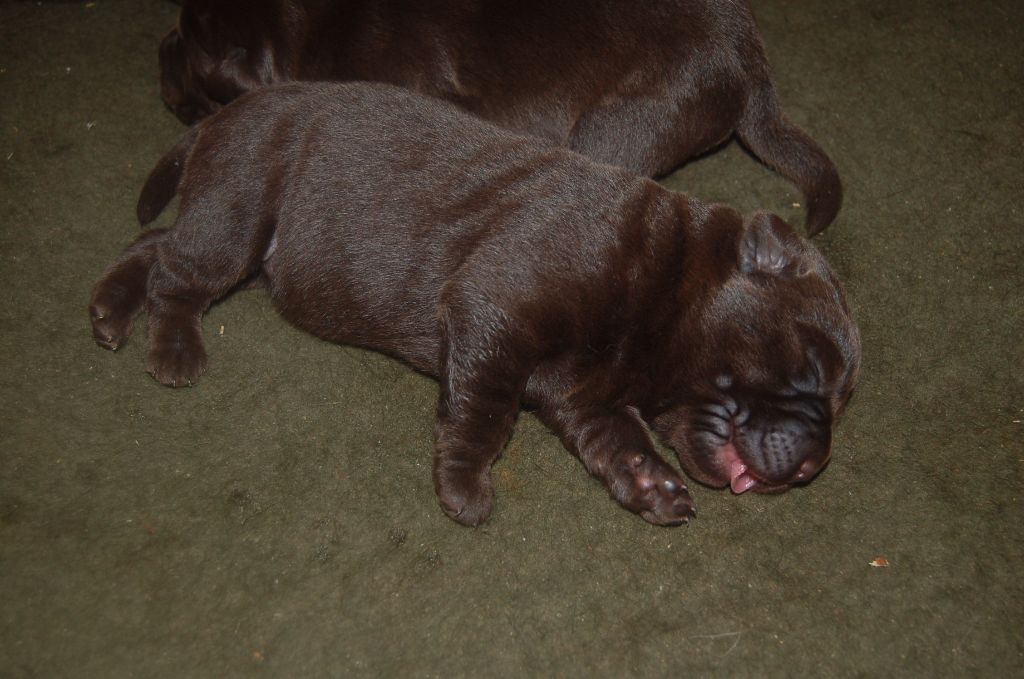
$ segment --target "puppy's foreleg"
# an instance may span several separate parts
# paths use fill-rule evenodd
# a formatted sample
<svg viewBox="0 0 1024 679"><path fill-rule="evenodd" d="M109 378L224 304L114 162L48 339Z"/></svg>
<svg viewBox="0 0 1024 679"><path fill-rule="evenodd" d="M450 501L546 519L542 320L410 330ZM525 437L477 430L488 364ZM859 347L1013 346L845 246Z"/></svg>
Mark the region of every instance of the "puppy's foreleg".
<svg viewBox="0 0 1024 679"><path fill-rule="evenodd" d="M493 493L490 470L509 438L520 406L520 397L530 371L530 355L504 315L486 302L462 300L445 306L442 313L442 353L440 367L441 394L438 401L433 474L435 488L443 509L453 519L466 525L475 526L486 520L492 511Z"/></svg>
<svg viewBox="0 0 1024 679"><path fill-rule="evenodd" d="M561 403L543 407L537 412L541 419L558 434L567 448L579 457L589 472L601 480L619 503L651 523L659 525L679 525L695 515L693 503L681 476L657 454L646 426L634 408L617 409Z"/></svg>

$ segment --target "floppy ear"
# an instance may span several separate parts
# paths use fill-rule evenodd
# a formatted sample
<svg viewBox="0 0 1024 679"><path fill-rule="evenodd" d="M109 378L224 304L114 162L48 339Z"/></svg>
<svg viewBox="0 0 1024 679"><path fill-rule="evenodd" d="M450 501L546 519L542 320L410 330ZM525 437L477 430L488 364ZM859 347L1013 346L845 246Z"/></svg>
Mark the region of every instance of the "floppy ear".
<svg viewBox="0 0 1024 679"><path fill-rule="evenodd" d="M794 247L794 241L799 241L792 229L779 216L766 212L756 212L746 222L740 239L738 257L740 271L745 274L757 272L773 275L778 275L795 269L795 263L800 259L800 251Z"/></svg>

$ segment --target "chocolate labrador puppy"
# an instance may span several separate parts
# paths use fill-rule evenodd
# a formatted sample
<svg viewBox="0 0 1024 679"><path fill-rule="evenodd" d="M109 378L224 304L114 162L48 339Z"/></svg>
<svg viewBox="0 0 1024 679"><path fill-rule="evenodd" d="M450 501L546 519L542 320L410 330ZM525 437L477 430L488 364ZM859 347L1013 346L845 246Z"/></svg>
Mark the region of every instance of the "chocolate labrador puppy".
<svg viewBox="0 0 1024 679"><path fill-rule="evenodd" d="M822 148L783 115L756 26L747 3L735 0L449 0L442 2L359 0L184 0L177 27L164 37L160 51L163 101L185 122L193 123L249 89L289 80L379 81L396 84L451 101L480 116L516 130L531 133L599 160L647 176L660 176L736 135L757 157L795 183L806 196L808 231L813 235L833 222L843 196L837 170Z"/></svg>
<svg viewBox="0 0 1024 679"><path fill-rule="evenodd" d="M193 385L207 367L200 322L209 304L258 274L282 316L319 337L387 353L440 380L433 478L443 509L461 524L478 525L492 513L491 465L503 450L521 406L534 410L621 504L656 525L685 523L694 510L683 480L655 451L651 429L676 451L683 468L698 481L735 490L779 491L811 479L829 459L832 424L851 394L859 362L859 340L839 283L819 252L777 217L763 212L745 218L726 206L704 204L623 170L484 122L448 103L384 84L287 84L250 92L192 129L156 166L142 193L140 214L156 215L178 188L181 207L173 229L147 231L116 260L94 289L90 310L96 340L114 350L128 338L134 316L145 306L149 316L147 370L163 385Z"/></svg>

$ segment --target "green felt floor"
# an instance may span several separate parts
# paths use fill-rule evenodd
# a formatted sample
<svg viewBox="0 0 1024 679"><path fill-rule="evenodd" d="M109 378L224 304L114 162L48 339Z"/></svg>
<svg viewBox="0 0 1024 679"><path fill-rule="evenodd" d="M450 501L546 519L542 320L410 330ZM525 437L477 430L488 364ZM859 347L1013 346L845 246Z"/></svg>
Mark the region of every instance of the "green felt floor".
<svg viewBox="0 0 1024 679"><path fill-rule="evenodd" d="M700 517L687 528L657 529L619 508L535 419L524 415L495 474L499 500L491 523L476 531L453 524L438 508L429 475L434 383L387 358L318 341L280 320L261 291L240 292L212 310L206 321L212 368L199 387L177 391L161 387L143 372L141 338L113 355L92 343L85 308L91 282L135 232L134 201L146 172L183 129L158 100L156 46L177 8L159 0L0 3L0 677L610 676L1020 676L1024 668L1024 518L1021 501L1024 460L1024 95L1024 4L1017 1L757 0L754 6L787 110L829 150L843 174L848 199L837 223L817 241L844 279L863 334L865 357L859 390L836 435L834 462L813 485L769 498L693 487ZM796 190L732 145L666 178L666 185L748 210L765 206L799 222Z"/></svg>

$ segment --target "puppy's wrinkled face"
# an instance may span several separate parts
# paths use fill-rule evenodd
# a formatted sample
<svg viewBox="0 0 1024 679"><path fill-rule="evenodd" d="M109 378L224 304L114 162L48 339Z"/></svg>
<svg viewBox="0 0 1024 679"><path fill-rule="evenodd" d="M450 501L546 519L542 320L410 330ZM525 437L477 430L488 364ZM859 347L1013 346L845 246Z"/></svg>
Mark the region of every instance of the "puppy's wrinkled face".
<svg viewBox="0 0 1024 679"><path fill-rule="evenodd" d="M192 124L210 115L245 92L271 82L273 65L255 37L262 34L253 26L269 8L260 3L247 11L232 13L232 5L225 3L193 3L183 8L176 26L163 37L159 49L161 96L165 103L182 122Z"/></svg>
<svg viewBox="0 0 1024 679"><path fill-rule="evenodd" d="M187 124L191 124L213 113L219 107L204 92L202 86L202 73L197 78L194 73L178 28L176 27L167 33L161 41L159 50L161 95L163 100L170 110L181 120Z"/></svg>
<svg viewBox="0 0 1024 679"><path fill-rule="evenodd" d="M735 262L716 284L709 286L687 322L688 365L681 367L686 384L679 383L676 402L658 414L653 423L665 442L674 448L685 471L698 481L714 487L730 486L733 492L778 492L813 478L830 459L832 427L851 395L860 362L859 333L849 314L840 285L821 255L778 218L761 212L746 223L736 248Z"/></svg>

